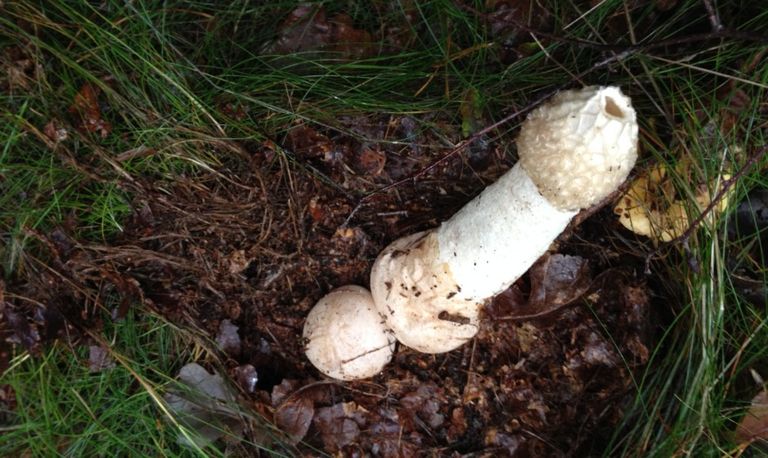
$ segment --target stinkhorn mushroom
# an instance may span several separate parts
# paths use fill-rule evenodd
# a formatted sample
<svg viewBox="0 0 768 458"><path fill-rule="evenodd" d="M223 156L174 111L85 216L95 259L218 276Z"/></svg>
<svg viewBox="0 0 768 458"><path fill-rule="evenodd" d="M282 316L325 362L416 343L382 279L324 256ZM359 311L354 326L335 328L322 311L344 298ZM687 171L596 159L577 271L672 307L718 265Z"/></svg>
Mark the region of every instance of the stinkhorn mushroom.
<svg viewBox="0 0 768 458"><path fill-rule="evenodd" d="M385 327L382 318L374 306L371 294L367 289L352 284L335 289L320 299L310 312L304 324L305 353L312 364L323 373L333 378L344 380L352 380L370 377L381 371L390 360L394 352L396 340Z"/></svg>
<svg viewBox="0 0 768 458"><path fill-rule="evenodd" d="M580 210L592 206L614 191L626 178L636 160L638 133L635 113L628 98L617 87L589 87L579 90L563 91L532 112L522 126L517 142L519 161L515 166L438 228L404 237L395 241L382 251L373 265L370 282L374 303L397 339L405 345L421 352L438 353L449 351L471 339L477 333L480 310L485 300L505 290L538 259Z"/></svg>

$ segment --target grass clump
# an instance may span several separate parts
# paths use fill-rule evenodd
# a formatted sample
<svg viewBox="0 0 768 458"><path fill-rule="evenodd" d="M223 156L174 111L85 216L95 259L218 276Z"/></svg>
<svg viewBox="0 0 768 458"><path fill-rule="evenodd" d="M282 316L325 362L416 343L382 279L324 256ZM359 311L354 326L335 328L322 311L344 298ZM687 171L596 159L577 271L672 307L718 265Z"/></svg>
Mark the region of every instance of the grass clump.
<svg viewBox="0 0 768 458"><path fill-rule="evenodd" d="M21 352L11 361L11 367L0 376L0 386L15 397L14 409L2 412L2 436L0 452L3 456L154 456L161 450L164 456L199 456L197 452L176 445L179 430L164 418L158 406L162 401L162 393L174 385L172 375L178 370L180 362L193 357L194 346L184 339L178 330L156 318L137 319L131 314L122 322L107 324L102 334L106 348L93 341L94 347L103 349L107 356L104 360L89 356L89 346L70 347L61 341L37 357Z"/></svg>
<svg viewBox="0 0 768 458"><path fill-rule="evenodd" d="M733 432L751 399L761 388L752 375L761 374L768 360L765 308L767 291L760 287L755 295L744 283L748 276L750 284L767 284L765 248L756 248L765 237L765 221L759 222L759 206L750 207L750 199L768 186L762 170L766 167L764 105L768 75L761 66L749 68L762 51L732 48L704 59L697 64L719 74L732 73L746 80L738 83L723 76L715 86L703 87L701 74L657 63L648 70L665 78L654 79L654 85L664 94L676 94L660 100L660 115L673 114L675 122L672 142L652 141L647 147L655 161L671 173L675 191L669 198L686 200L689 220L697 225L666 246L650 251L655 258L650 264L663 301L661 312L669 317L648 367L638 384L638 395L609 451L618 455L667 456L681 454L700 456L740 455L748 444L737 438ZM703 190L728 202L725 212L710 208L707 215L702 215L703 206L692 203ZM723 63L726 55L744 64L739 70ZM736 223L748 213L753 224Z"/></svg>

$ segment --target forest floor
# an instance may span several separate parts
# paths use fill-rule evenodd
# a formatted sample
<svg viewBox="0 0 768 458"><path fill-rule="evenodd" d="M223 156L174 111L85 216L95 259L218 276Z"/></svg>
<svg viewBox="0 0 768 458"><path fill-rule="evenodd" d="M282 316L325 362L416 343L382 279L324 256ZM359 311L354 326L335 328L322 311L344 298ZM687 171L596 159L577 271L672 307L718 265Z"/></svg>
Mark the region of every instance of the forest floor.
<svg viewBox="0 0 768 458"><path fill-rule="evenodd" d="M0 96L5 100L2 157L4 283L0 292L0 426L6 433L0 451L28 456L117 449L129 454L220 455L527 456L648 455L701 451L738 455L765 435L735 431L766 375L766 232L768 225L765 143L768 110L765 36L768 14L735 4L681 1L576 3L567 8L524 2L397 4L374 2L370 8L282 3L267 7L117 7L2 5ZM317 300L337 286L355 284L367 287L372 262L385 246L401 236L438 226L516 162L514 138L527 113L558 90L590 84L618 84L633 99L641 125L641 160L622 191L648 176L647 215L660 229L646 238L623 227L614 209L619 197L581 213L525 276L484 306L479 335L455 351L430 356L399 345L391 363L372 379L345 383L324 377L305 359L303 321ZM191 361L228 380L223 403L198 402L199 411L173 410L174 377ZM118 420L137 395L149 430L155 423L163 439L123 430ZM103 387L122 369L128 381L119 391ZM179 430L188 438L201 433L190 448L174 443ZM687 216L670 216L677 201ZM95 428L109 439L94 442Z"/></svg>

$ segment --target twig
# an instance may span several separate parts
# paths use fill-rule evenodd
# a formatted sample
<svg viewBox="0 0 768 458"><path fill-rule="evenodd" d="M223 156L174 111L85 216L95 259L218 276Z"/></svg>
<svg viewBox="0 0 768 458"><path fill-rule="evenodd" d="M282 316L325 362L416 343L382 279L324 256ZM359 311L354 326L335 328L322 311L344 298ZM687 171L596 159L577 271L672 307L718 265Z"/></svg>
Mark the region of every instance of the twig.
<svg viewBox="0 0 768 458"><path fill-rule="evenodd" d="M721 22L718 11L711 0L703 0L704 7L707 11L708 18L712 27L712 32L717 33L725 29Z"/></svg>
<svg viewBox="0 0 768 458"><path fill-rule="evenodd" d="M746 163L739 169L737 173L727 180L723 180L722 185L711 201L698 216L692 221L683 234L674 238L667 245L680 244L687 248L690 238L704 220L722 200L731 187L747 173L768 151L768 145L765 145L752 155ZM662 246L660 246L645 256L645 270L646 274L650 274L650 260L654 257L662 250Z"/></svg>

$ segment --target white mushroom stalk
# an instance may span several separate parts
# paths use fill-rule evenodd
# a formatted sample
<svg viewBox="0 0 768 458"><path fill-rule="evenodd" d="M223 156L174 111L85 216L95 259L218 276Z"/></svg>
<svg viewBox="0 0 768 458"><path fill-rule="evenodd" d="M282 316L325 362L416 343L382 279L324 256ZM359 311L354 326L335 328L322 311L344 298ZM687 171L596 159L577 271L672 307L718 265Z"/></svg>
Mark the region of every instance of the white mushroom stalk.
<svg viewBox="0 0 768 458"><path fill-rule="evenodd" d="M333 378L343 380L354 380L373 376L382 370L392 357L396 342L394 337L385 327L382 319L375 307L370 292L361 286L349 285L335 289L319 300L306 319L303 332L305 342L305 352L311 363L323 373Z"/></svg>
<svg viewBox="0 0 768 458"><path fill-rule="evenodd" d="M617 87L588 87L580 90L564 91L531 113L523 124L517 140L519 163L437 229L403 237L385 248L374 263L371 276L371 289L375 305L398 340L411 348L428 353L439 353L452 350L473 337L478 329L480 309L485 300L503 291L519 278L549 247L580 209L590 207L610 194L625 180L636 160L638 132L635 112L629 99Z"/></svg>

